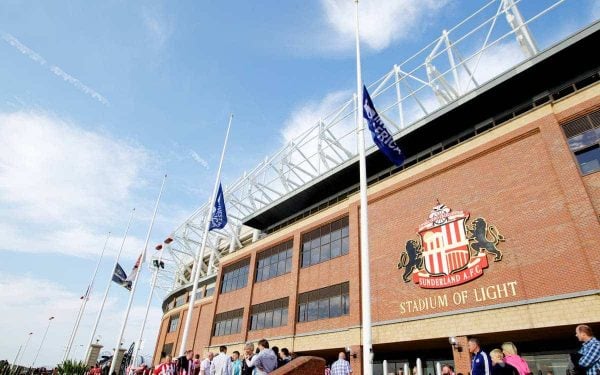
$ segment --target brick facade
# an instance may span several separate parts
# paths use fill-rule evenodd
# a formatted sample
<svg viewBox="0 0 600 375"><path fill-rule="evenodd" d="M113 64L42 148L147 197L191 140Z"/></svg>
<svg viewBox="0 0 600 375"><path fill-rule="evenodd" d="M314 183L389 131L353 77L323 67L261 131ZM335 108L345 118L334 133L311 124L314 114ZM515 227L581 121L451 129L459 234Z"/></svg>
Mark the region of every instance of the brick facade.
<svg viewBox="0 0 600 375"><path fill-rule="evenodd" d="M598 246L600 242L600 172L582 176L560 126L565 121L600 107L600 84L595 84L562 100L542 106L370 187L369 192L369 223L373 334L374 348L394 343L446 338L454 335L464 347L463 351L448 349L461 372L466 373L469 359L466 343L467 335L600 322L594 311L600 311L600 261ZM361 373L360 322L359 196L355 194L342 202L268 236L221 260L221 268L250 257L248 285L244 288L220 295L221 271L217 279L215 296L198 302L199 318L194 318L194 335L186 345L198 352L225 344L240 351L244 342L267 338L274 344L298 352L350 348L358 356L351 359L355 375ZM452 209L470 211L471 220L482 216L507 239L498 245L504 257L496 263L488 254L489 265L480 277L465 284L443 289L424 289L412 282L405 282L397 265L408 240L418 239L417 227L426 220L437 199ZM300 251L302 234L344 216L349 217L349 254L305 268L301 267ZM343 282L349 282L350 313L340 317L304 322L296 322L298 294ZM254 284L258 252L293 238L292 272ZM289 296L288 320L285 326L249 332L250 305ZM180 308L164 313L154 361L165 343L177 342L186 315ZM244 308L241 332L227 336L211 337L214 314ZM180 326L176 332L166 333L169 317L181 313Z"/></svg>

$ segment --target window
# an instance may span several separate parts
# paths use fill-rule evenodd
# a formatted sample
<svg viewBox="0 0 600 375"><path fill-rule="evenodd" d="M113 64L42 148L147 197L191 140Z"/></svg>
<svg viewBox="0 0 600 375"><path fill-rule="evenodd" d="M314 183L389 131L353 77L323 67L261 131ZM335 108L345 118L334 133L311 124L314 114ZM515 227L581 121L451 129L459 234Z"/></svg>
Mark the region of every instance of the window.
<svg viewBox="0 0 600 375"><path fill-rule="evenodd" d="M283 274L291 272L292 263L293 241L290 240L286 242L264 251L258 254L256 280L257 282L267 280Z"/></svg>
<svg viewBox="0 0 600 375"><path fill-rule="evenodd" d="M302 236L302 267L307 267L337 257L348 254L349 245L348 232L348 217L346 217L325 225Z"/></svg>
<svg viewBox="0 0 600 375"><path fill-rule="evenodd" d="M240 333L241 329L241 325L243 314L243 308L237 310L216 314L214 323L213 332L213 336L220 336L229 335L233 334Z"/></svg>
<svg viewBox="0 0 600 375"><path fill-rule="evenodd" d="M174 344L173 343L169 343L164 345L162 350L161 357L168 355L172 355L173 353L172 354ZM164 356L163 354L164 352Z"/></svg>
<svg viewBox="0 0 600 375"><path fill-rule="evenodd" d="M221 288L221 293L225 293L239 289L243 288L247 285L249 265L249 259L246 259L237 263L224 268L223 282Z"/></svg>
<svg viewBox="0 0 600 375"><path fill-rule="evenodd" d="M170 333L176 331L178 326L179 319L179 315L175 315L170 317L169 324L168 333Z"/></svg>
<svg viewBox="0 0 600 375"><path fill-rule="evenodd" d="M563 130L568 140L568 144L578 163L582 174L587 174L600 170L600 110L599 110L569 122L563 125Z"/></svg>
<svg viewBox="0 0 600 375"><path fill-rule="evenodd" d="M205 297L209 297L213 295L214 295L215 285L214 283L207 286L206 289Z"/></svg>
<svg viewBox="0 0 600 375"><path fill-rule="evenodd" d="M324 288L300 294L298 300L298 322L303 322L336 317L349 314L349 282L343 283Z"/></svg>
<svg viewBox="0 0 600 375"><path fill-rule="evenodd" d="M257 330L287 325L289 298L284 298L251 306L250 330Z"/></svg>
<svg viewBox="0 0 600 375"><path fill-rule="evenodd" d="M179 296L174 300L174 304L173 307L176 307L181 306L185 304L187 299L187 294L184 294Z"/></svg>

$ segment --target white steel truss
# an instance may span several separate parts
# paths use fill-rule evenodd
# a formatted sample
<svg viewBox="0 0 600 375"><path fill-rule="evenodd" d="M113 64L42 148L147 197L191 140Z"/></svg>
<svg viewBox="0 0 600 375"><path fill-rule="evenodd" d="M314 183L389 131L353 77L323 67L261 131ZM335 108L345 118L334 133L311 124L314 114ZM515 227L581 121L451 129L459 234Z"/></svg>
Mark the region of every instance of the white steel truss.
<svg viewBox="0 0 600 375"><path fill-rule="evenodd" d="M453 102L526 59L537 55L539 51L530 27L568 0L492 0L453 28L443 31L440 37L403 62L395 65L379 79L369 85L371 96L375 99L380 114L396 136L410 132L410 126L441 107ZM193 262L201 261L201 280L214 275L221 258L262 237L260 231L242 225L244 219L289 197L304 186L345 164L353 161L357 156L354 125L356 106L353 98L349 97L337 110L323 116L316 124L289 143L273 156L267 158L224 190L229 222L224 229L209 232L206 256L200 260L195 259L196 250L201 243L207 212L213 206L208 202L200 207L172 233L173 242L166 247L164 259L166 265L165 273L161 271L157 287L167 294L190 285ZM516 59L493 59L515 49L521 53ZM517 6L526 1L529 15L524 18ZM489 66L494 66L496 70L490 71Z"/></svg>

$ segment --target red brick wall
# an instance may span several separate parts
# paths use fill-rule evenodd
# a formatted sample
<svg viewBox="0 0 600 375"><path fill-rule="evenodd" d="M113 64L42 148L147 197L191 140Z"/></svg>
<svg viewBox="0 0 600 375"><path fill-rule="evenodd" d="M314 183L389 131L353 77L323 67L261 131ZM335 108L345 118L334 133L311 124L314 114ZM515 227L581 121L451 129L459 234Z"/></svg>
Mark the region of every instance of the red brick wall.
<svg viewBox="0 0 600 375"><path fill-rule="evenodd" d="M270 373L270 375L284 375L288 374L299 375L319 375L324 374L325 366L325 362L324 358L303 356L297 358L285 365Z"/></svg>
<svg viewBox="0 0 600 375"><path fill-rule="evenodd" d="M547 110L553 106L544 107L547 115L523 126L501 128L465 143L470 149L459 154L450 152L437 156L427 170L417 167L372 188L369 203L372 312L374 322L392 321L436 313L488 307L494 305L600 289L600 259L597 255L597 245L600 241L600 226L598 220L600 209L600 172L582 178L559 124L600 105L600 95L575 105L554 107L556 114ZM243 289L220 295L221 272L217 279L216 292L213 303L202 309L194 346L211 346L356 326L360 324L360 302L359 209L357 197L353 196L329 214L309 218L287 235L274 234L257 243L255 248L223 261L222 267L250 257L248 286ZM452 209L470 211L471 219L482 217L497 228L507 239L497 247L503 252L503 261L493 262L492 256L487 256L490 264L481 277L466 284L446 289L428 290L402 280L403 271L396 268L407 240L418 238L416 227L427 219L437 199ZM349 254L323 263L300 269L300 250L302 234L345 215L349 216ZM302 323L295 322L297 294L346 281L350 282L350 315L341 317ZM293 272L254 285L256 254L294 236ZM286 326L246 333L251 305L281 298L289 295L289 318ZM210 338L214 314L244 307L242 333L228 336ZM418 312L402 311L401 303L447 294L448 305ZM477 301L475 291L512 282L517 294ZM467 296L466 300L453 304L453 296ZM160 342L170 342L176 338L173 332Z"/></svg>

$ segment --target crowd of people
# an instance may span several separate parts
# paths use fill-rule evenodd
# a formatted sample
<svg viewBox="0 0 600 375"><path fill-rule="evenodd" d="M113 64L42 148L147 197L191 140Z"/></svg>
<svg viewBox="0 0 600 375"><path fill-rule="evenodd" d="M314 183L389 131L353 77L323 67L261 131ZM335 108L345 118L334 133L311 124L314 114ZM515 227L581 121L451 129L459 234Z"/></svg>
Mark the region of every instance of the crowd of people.
<svg viewBox="0 0 600 375"><path fill-rule="evenodd" d="M468 342L468 347L469 351L472 355L471 375L530 375L532 373L526 361L518 355L516 346L511 342L505 342L498 348L491 350L489 354L482 350L479 339L475 338L470 338ZM567 375L600 375L600 342L594 336L591 327L584 325L578 325L575 330L575 335L582 344L581 348L578 352L570 354L570 361L567 371ZM443 373L449 375L455 375L452 371ZM546 375L553 375L553 371L549 371Z"/></svg>
<svg viewBox="0 0 600 375"><path fill-rule="evenodd" d="M243 353L234 350L229 356L227 346L220 346L218 354L207 352L202 360L199 354L194 354L192 350L187 350L184 356L174 359L169 354L162 357L159 364L153 368L147 368L133 369L130 375L226 375L265 375L286 364L296 356L286 348L271 347L265 338L258 342L256 350L253 343L246 344Z"/></svg>

